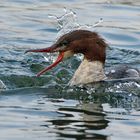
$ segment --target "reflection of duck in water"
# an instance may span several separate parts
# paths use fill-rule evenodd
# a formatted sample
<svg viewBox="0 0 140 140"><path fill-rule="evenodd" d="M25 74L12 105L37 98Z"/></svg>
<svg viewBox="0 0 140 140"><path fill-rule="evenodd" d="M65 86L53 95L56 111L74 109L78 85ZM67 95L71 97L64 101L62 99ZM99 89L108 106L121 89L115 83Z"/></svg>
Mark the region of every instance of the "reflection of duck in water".
<svg viewBox="0 0 140 140"><path fill-rule="evenodd" d="M85 56L82 62L74 74L74 75L70 82L70 85L73 85L86 84L101 81L107 79L125 78L128 77L140 77L140 71L136 69L130 68L126 66L123 66L112 70L105 75L104 70L104 65L106 57L106 47L108 46L105 42L97 33L85 30L75 30L64 35L57 40L55 44L48 48L32 50L28 50L25 52L44 52L48 53L59 52L59 55L56 61L51 65L40 72L39 72L37 76L39 76L48 70L55 66L64 59L74 55L74 54L81 53Z"/></svg>

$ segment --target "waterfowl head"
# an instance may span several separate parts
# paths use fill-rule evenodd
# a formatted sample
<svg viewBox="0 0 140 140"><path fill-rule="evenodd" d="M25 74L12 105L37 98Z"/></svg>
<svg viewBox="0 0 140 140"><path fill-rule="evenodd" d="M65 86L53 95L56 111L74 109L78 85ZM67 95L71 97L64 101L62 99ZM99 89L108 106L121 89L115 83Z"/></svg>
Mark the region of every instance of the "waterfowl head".
<svg viewBox="0 0 140 140"><path fill-rule="evenodd" d="M25 52L37 52L50 53L59 52L59 55L57 59L54 63L37 74L37 76L39 76L50 69L55 66L60 62L64 60L64 59L72 56L75 54L76 54L80 53L84 55L84 59L85 59L88 61L98 61L102 63L103 65L105 62L106 54L105 52L107 44L105 42L96 32L92 32L87 30L76 30L65 34L65 35L62 36L50 47L42 49L28 50Z"/></svg>

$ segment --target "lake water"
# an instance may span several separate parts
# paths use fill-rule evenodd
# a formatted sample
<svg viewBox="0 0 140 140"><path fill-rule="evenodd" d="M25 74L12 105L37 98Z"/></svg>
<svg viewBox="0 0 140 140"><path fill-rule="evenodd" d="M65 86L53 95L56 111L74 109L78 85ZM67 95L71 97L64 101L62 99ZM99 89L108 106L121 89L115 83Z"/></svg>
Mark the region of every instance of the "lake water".
<svg viewBox="0 0 140 140"><path fill-rule="evenodd" d="M0 2L0 78L6 87L0 90L0 140L37 140L39 139L44 140L48 139L53 140L76 140L80 139L84 140L88 139L105 140L139 140L140 136L140 79L134 79L126 82L122 81L115 83L103 83L94 89L83 89L75 87L71 88L66 86L80 62L80 56L72 58L60 64L50 71L38 78L35 75L44 67L52 63L56 56L47 55L45 60L43 54L23 54L27 49L42 48L50 46L56 39L59 33L58 28L58 21L55 17L61 18L65 13L64 7L76 15L76 22L82 26L87 26L89 27L99 22L94 28L94 31L98 32L107 42L110 47L107 51L107 59L105 68L108 69L119 64L126 64L140 69L140 4L139 0L86 0L88 1L68 0L4 0ZM67 21L71 21L66 16L62 22Z"/></svg>

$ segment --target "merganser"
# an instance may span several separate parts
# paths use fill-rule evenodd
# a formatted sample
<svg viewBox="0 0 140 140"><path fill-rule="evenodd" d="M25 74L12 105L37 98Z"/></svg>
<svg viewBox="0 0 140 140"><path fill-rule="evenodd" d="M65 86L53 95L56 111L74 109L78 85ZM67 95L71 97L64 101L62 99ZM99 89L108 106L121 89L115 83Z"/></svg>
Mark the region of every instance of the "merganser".
<svg viewBox="0 0 140 140"><path fill-rule="evenodd" d="M111 71L107 74L106 75L104 71L104 67L106 56L106 49L108 45L104 40L103 38L102 38L95 32L90 31L86 30L74 30L61 36L52 46L47 48L41 49L27 50L26 53L29 52L41 52L50 53L59 52L59 55L57 59L54 63L37 74L37 76L39 76L54 67L63 60L76 54L80 53L84 55L84 58L80 65L74 74L72 78L69 83L72 87L74 85L87 84L102 81L109 78L124 78L125 76L130 77L140 77L140 71L136 69L130 68L126 66L120 69L120 68Z"/></svg>

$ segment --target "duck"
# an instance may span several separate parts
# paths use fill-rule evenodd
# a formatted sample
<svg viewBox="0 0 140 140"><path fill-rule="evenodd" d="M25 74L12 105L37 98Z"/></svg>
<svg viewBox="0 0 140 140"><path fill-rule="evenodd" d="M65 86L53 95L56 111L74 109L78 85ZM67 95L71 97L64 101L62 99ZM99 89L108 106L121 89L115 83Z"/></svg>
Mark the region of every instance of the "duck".
<svg viewBox="0 0 140 140"><path fill-rule="evenodd" d="M106 54L106 50L109 46L103 38L97 33L92 31L86 30L75 30L67 33L58 38L56 42L49 47L41 49L31 49L26 51L26 53L30 52L41 53L53 53L58 52L59 54L55 62L38 73L37 76L38 77L41 75L54 67L62 61L66 59L71 57L76 54L83 54L84 56L82 61L78 68L75 72L72 78L69 83L70 86L80 85L84 85L92 83L95 83L109 79L117 78L136 77L140 77L140 71L137 69L132 68L127 66L122 66L115 69L110 70L109 72L105 73L104 66L105 68Z"/></svg>

